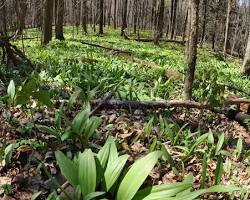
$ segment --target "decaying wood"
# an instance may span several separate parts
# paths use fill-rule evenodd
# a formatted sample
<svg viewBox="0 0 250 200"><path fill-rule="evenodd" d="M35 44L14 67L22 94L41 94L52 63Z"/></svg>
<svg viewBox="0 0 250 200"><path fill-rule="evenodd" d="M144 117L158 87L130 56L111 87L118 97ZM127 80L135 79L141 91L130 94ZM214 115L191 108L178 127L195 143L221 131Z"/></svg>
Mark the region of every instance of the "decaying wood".
<svg viewBox="0 0 250 200"><path fill-rule="evenodd" d="M119 53L124 54L132 55L132 52L130 51L118 49L116 48L108 47L96 44L90 43L80 40L73 39L70 41L79 42L83 44L95 47L100 48L114 52L112 53L115 54L121 54Z"/></svg>
<svg viewBox="0 0 250 200"><path fill-rule="evenodd" d="M164 39L160 39L161 42L174 43L182 45L185 45L185 42L176 40L170 40ZM136 38L135 40L139 42L154 42L154 39L152 38L138 38L140 39Z"/></svg>
<svg viewBox="0 0 250 200"><path fill-rule="evenodd" d="M207 104L200 103L193 101L172 100L166 101L139 101L119 100L107 100L103 105L103 107L108 108L115 108L117 107L122 108L141 109L155 109L164 108L177 107L188 108L207 109L212 109L212 107ZM96 105L100 103L102 101L100 100L93 100L92 103L92 105Z"/></svg>
<svg viewBox="0 0 250 200"><path fill-rule="evenodd" d="M112 109L116 108L131 109L167 109L172 107L179 108L192 108L204 110L209 110L217 114L223 114L230 119L238 122L243 125L244 125L246 120L250 120L250 114L233 110L227 107L223 108L217 108L213 107L206 103L201 103L193 101L174 100L164 101L140 101L118 100L109 100L104 102L103 102L99 109L102 107L103 108L107 109L111 108ZM250 100L244 99L234 99L236 100L229 101L228 100L227 105L236 105L240 102L241 103L246 103L246 102L250 104ZM90 103L93 105L97 105L102 101L100 100L94 100Z"/></svg>

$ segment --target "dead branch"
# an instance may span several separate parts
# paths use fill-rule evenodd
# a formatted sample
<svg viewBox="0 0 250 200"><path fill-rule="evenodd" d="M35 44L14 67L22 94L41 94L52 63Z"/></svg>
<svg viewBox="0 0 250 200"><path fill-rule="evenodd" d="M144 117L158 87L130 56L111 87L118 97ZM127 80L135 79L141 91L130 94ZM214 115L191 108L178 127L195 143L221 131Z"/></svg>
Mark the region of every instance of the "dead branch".
<svg viewBox="0 0 250 200"><path fill-rule="evenodd" d="M207 104L200 103L193 101L185 101L179 100L159 101L138 101L120 100L107 100L102 106L105 108L117 108L115 107L123 108L140 109L138 108L145 109L155 109L164 108L177 107L188 108L207 109L213 109ZM90 103L92 103L92 105L96 105L100 103L101 100L94 100Z"/></svg>
<svg viewBox="0 0 250 200"><path fill-rule="evenodd" d="M176 43L181 45L185 45L185 42L176 40L172 40L162 39L159 41L163 42L172 43ZM141 39L136 38L135 40L139 42L154 42L154 39L150 38L139 38Z"/></svg>
<svg viewBox="0 0 250 200"><path fill-rule="evenodd" d="M118 54L122 53L123 54L127 54L131 56L132 54L132 52L130 51L118 49L116 48L108 47L96 44L86 42L81 40L71 39L71 41L78 42L82 43L83 44L95 47L100 48L107 50L112 51L115 53L113 54Z"/></svg>
<svg viewBox="0 0 250 200"><path fill-rule="evenodd" d="M217 114L223 114L230 119L239 122L240 124L245 126L245 122L246 120L250 120L250 115L246 113L232 110L233 109L227 108L216 108L209 105L210 104L196 102L194 101L171 100L167 101L138 101L118 100L110 100L103 102L103 103L101 107L105 109L110 109L108 108L115 109L113 108L134 109L167 109L173 107L178 108L176 107L183 108L192 108L204 110L209 110ZM240 99L241 100L230 101L232 102L227 102L227 105L232 105L237 104L240 102L246 102L250 103L250 100L247 101L245 98L244 100ZM102 101L100 100L94 100L90 103L93 105L97 105Z"/></svg>

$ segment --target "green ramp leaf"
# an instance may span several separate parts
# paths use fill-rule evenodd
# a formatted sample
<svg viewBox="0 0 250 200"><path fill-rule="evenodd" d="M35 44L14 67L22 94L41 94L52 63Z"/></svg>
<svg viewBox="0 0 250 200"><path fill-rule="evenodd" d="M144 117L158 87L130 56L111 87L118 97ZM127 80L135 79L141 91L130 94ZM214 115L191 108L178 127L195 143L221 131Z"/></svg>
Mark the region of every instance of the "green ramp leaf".
<svg viewBox="0 0 250 200"><path fill-rule="evenodd" d="M131 200L135 195L138 190L145 180L152 169L157 162L160 156L162 156L162 152L158 151L155 151L140 159L135 162L131 167L123 179L118 189L117 198L115 199L120 200Z"/></svg>
<svg viewBox="0 0 250 200"><path fill-rule="evenodd" d="M95 192L96 186L96 163L95 158L93 152L89 149L87 150L85 150L84 153L80 154L79 159L79 184L81 188L82 193L85 198L84 198L85 200L86 196L90 194Z"/></svg>
<svg viewBox="0 0 250 200"><path fill-rule="evenodd" d="M72 186L75 187L78 185L78 172L77 165L63 154L62 152L58 151L55 154L57 162L61 171L61 172Z"/></svg>

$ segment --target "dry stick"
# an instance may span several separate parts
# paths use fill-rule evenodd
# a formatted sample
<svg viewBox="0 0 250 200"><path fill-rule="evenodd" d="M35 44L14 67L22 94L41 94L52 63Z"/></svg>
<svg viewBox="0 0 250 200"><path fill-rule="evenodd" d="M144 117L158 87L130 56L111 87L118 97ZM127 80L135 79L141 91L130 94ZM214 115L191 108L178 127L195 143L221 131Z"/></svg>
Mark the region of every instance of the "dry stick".
<svg viewBox="0 0 250 200"><path fill-rule="evenodd" d="M237 112L232 114L231 109L229 108L217 108L213 107L206 103L200 103L192 101L173 100L167 101L133 101L123 100L125 101L119 100L109 100L102 104L103 109L104 108L111 108L111 109L119 107L119 108L134 109L139 109L137 108L146 109L154 109L175 107L188 108L192 108L204 110L204 109L209 110L217 114L225 114L225 116L232 120L234 120L238 122L243 125L245 121L246 120L250 120L250 115L242 112ZM228 100L227 105L232 105L242 103L250 103L250 100L244 99L235 99L230 101L229 102ZM94 100L91 102L93 106L97 104L101 101L99 100Z"/></svg>
<svg viewBox="0 0 250 200"><path fill-rule="evenodd" d="M93 116L103 105L104 104L113 97L113 96L117 90L118 88L118 86L114 89L106 96L101 100L98 101L100 101L94 109L90 112L90 116Z"/></svg>

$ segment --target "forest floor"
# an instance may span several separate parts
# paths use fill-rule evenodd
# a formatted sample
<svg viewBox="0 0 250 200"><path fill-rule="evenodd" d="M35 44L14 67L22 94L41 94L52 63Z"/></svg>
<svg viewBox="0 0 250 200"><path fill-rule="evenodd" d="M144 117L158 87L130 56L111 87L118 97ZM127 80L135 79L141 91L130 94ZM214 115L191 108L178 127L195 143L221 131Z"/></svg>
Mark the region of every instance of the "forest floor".
<svg viewBox="0 0 250 200"><path fill-rule="evenodd" d="M82 150L81 144L76 140L63 141L56 136L39 130L38 125L45 125L56 130L56 112L61 109L71 122L81 109L82 103L95 99L101 99L116 88L112 99L133 100L162 100L181 99L185 68L184 53L184 45L168 42L162 42L159 47L149 42L136 42L131 35L129 40L119 37L119 32L109 28L102 37L96 36L92 33L85 35L73 35L71 27L66 29L66 41L53 41L46 47L40 46L40 40L35 29L27 30L24 37L33 38L14 42L20 49L24 49L25 53L35 66L35 71L23 66L19 68L10 67L4 70L7 80L14 80L16 91L20 94L31 80L35 80L37 88L49 91L50 100L46 98L32 98L27 100L23 106L12 104L3 97L2 102L0 124L0 157L6 158L0 162L0 184L3 188L0 192L0 199L30 199L34 193L40 194L38 198L42 199L55 189L50 179L39 170L39 163L44 163L48 170L62 185L65 181L59 170L54 155L55 150L60 150L66 153L69 157ZM107 109L103 108L94 114L101 118L102 122L90 144L94 151L100 148L104 143L108 135L112 135L116 139L119 153L129 155L129 164L146 154L160 148L163 144L175 163L174 167L165 161L157 165L150 174L145 185L179 182L183 180L186 175L192 174L194 178L194 190L214 185L218 176L222 185L234 184L243 188L249 190L250 180L249 156L250 138L248 127L249 122L242 125L235 121L229 119L223 114L216 114L210 111L194 109L176 108L151 110L139 109ZM249 97L224 85L232 85L245 91L250 91L250 82L248 78L240 75L241 60L230 56L226 59L219 53L212 53L206 49L199 49L197 67L196 80L194 84L194 100L200 102L208 102L215 107L222 107L224 101L228 96L243 97ZM241 199L239 192L228 195L223 194L203 195L202 199ZM10 144L14 144L12 151L6 156L6 147ZM1 92L6 96L7 86L3 82ZM205 185L201 186L202 174L205 169ZM199 143L195 143L207 132L207 138ZM67 100L68 105L58 106L59 101ZM208 155L206 170L203 165L205 155ZM224 161L219 164L219 150ZM221 177L218 173L218 165L222 166ZM150 37L149 33L143 33L142 38ZM54 104L51 108L42 105L48 105L48 101Z"/></svg>

